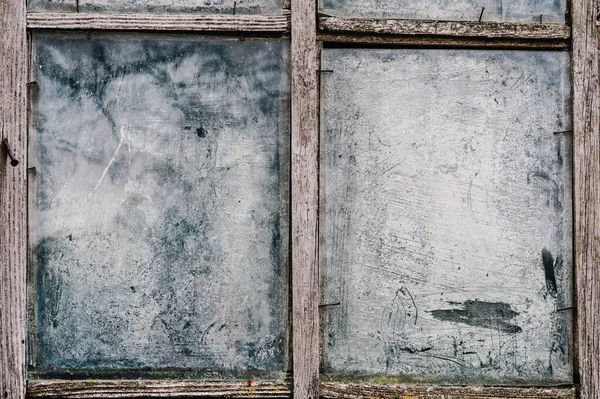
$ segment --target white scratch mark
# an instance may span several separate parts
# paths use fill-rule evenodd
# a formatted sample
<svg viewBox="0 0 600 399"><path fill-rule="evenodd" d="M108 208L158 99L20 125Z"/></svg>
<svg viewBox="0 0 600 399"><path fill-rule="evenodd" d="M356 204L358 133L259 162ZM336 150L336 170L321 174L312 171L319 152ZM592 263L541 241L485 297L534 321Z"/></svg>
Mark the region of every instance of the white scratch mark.
<svg viewBox="0 0 600 399"><path fill-rule="evenodd" d="M121 138L119 143L110 161L104 170L99 180L94 189L95 191L98 188L105 176L110 167L115 160L116 157L123 143L126 131L127 131L127 125L125 125L121 127Z"/></svg>

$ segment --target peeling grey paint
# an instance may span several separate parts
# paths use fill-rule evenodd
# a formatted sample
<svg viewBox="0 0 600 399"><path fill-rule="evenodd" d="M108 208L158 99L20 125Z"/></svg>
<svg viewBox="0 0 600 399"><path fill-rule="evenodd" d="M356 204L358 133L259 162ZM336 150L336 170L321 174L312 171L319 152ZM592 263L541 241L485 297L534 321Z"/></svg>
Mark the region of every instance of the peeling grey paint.
<svg viewBox="0 0 600 399"><path fill-rule="evenodd" d="M563 52L456 50L324 49L322 67L334 71L321 77L321 269L323 303L340 305L323 307L323 372L353 378L384 376L441 383L551 384L572 382L571 317L555 309L572 305L571 136L552 132L571 129L569 53Z"/></svg>
<svg viewBox="0 0 600 399"><path fill-rule="evenodd" d="M29 12L120 12L131 13L135 12L142 13L183 13L232 14L235 10L235 14L267 14L280 15L282 11L282 0L180 0L176 1L170 0L28 0L27 5Z"/></svg>
<svg viewBox="0 0 600 399"><path fill-rule="evenodd" d="M325 14L344 17L367 18L394 18L448 20L478 21L483 7L485 8L481 21L549 23L565 23L566 0L483 0L479 1L467 0L399 0L319 0L319 11Z"/></svg>
<svg viewBox="0 0 600 399"><path fill-rule="evenodd" d="M29 288L37 291L37 309L38 353L34 355L38 372L62 370L94 370L189 369L231 373L282 372L286 369L289 114L288 51L286 41L169 36L146 38L134 35L85 37L39 34L35 36L35 78L40 92L32 102L33 116L29 164L36 171L30 182L31 248L38 278Z"/></svg>

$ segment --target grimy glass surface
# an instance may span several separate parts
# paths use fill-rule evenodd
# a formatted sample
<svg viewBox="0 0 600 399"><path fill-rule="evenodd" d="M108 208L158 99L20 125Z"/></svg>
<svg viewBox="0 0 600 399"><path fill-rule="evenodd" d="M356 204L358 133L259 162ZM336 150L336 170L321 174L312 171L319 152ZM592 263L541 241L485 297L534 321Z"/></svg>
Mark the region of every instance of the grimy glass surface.
<svg viewBox="0 0 600 399"><path fill-rule="evenodd" d="M321 182L321 248L323 348L323 371L332 378L449 383L483 383L496 385L572 383L571 310L556 311L572 305L572 203L571 136L557 131L571 130L569 53L512 51L323 49L323 68L334 72L322 75Z"/></svg>
<svg viewBox="0 0 600 399"><path fill-rule="evenodd" d="M76 12L143 13L192 13L243 14L269 14L278 15L282 14L282 0L154 0L27 0L27 7L29 12Z"/></svg>
<svg viewBox="0 0 600 399"><path fill-rule="evenodd" d="M483 0L479 1L467 0L330 0L319 0L319 11L324 14L343 17L366 18L392 18L475 21L482 15L482 21L549 23L565 23L566 0ZM481 15L483 6L485 9Z"/></svg>
<svg viewBox="0 0 600 399"><path fill-rule="evenodd" d="M212 378L225 375L255 378L263 372L284 372L286 367L288 179L289 170L288 45L282 40L218 39L171 36L160 39L135 36L102 37L39 35L34 40L34 88L30 142L30 312L30 330L36 340L29 349L33 372L50 373L62 370L137 370L186 369L203 371Z"/></svg>

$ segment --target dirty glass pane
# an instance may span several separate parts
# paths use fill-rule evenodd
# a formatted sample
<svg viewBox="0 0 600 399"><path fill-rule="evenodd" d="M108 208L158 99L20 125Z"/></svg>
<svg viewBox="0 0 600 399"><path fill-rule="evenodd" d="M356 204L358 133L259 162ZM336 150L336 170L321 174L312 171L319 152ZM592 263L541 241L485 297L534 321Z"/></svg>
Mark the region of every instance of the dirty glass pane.
<svg viewBox="0 0 600 399"><path fill-rule="evenodd" d="M68 370L70 376L89 370L91 375L116 370L127 371L190 370L197 372L175 376L255 378L286 370L287 271L289 142L288 135L288 44L281 40L240 40L174 36L168 37L60 35L35 35L30 156L30 342L31 376L50 376Z"/></svg>
<svg viewBox="0 0 600 399"><path fill-rule="evenodd" d="M530 22L565 23L566 0L483 0L479 1L467 0L402 0L398 1L384 0L319 0L319 11L328 15L359 18L391 18L478 21L483 7L485 8L481 21L516 22Z"/></svg>
<svg viewBox="0 0 600 399"><path fill-rule="evenodd" d="M323 341L323 371L332 378L430 382L540 385L572 382L571 310L556 311L572 305L572 258L571 139L568 133L553 133L571 129L570 108L569 54L565 52L529 52L513 51L324 49L323 67L334 72L322 75L321 250Z"/></svg>
<svg viewBox="0 0 600 399"><path fill-rule="evenodd" d="M281 15L283 5L281 0L180 0L176 1L170 0L27 0L28 11L33 12L104 12L127 13L131 12L144 13L198 13L233 14L235 9L235 14L264 14Z"/></svg>

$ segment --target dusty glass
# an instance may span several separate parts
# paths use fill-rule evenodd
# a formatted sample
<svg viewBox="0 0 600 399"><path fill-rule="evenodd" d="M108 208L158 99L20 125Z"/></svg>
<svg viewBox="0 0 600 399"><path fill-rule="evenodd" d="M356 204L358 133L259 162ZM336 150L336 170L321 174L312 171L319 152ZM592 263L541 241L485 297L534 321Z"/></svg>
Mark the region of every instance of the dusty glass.
<svg viewBox="0 0 600 399"><path fill-rule="evenodd" d="M572 383L571 313L572 297L572 144L569 132L554 133L571 130L569 53L559 52L440 50L324 49L322 67L334 73L322 74L321 149L321 248L323 348L323 371L332 378L507 385L534 385Z"/></svg>
<svg viewBox="0 0 600 399"><path fill-rule="evenodd" d="M29 307L31 377L80 372L125 374L121 371L193 370L192 374L178 373L177 377L193 376L257 378L286 370L289 135L288 43L284 40L219 39L188 36L105 36L35 34L29 165L30 264Z"/></svg>
<svg viewBox="0 0 600 399"><path fill-rule="evenodd" d="M478 21L481 15L481 21L545 23L565 23L566 0L487 0L478 1L468 0L402 0L398 1L384 0L319 0L319 11L324 14L334 16L360 18L393 18L416 19Z"/></svg>
<svg viewBox="0 0 600 399"><path fill-rule="evenodd" d="M180 0L176 1L170 0L28 0L27 7L29 12L96 12L119 13L195 13L218 14L282 14L282 0Z"/></svg>

